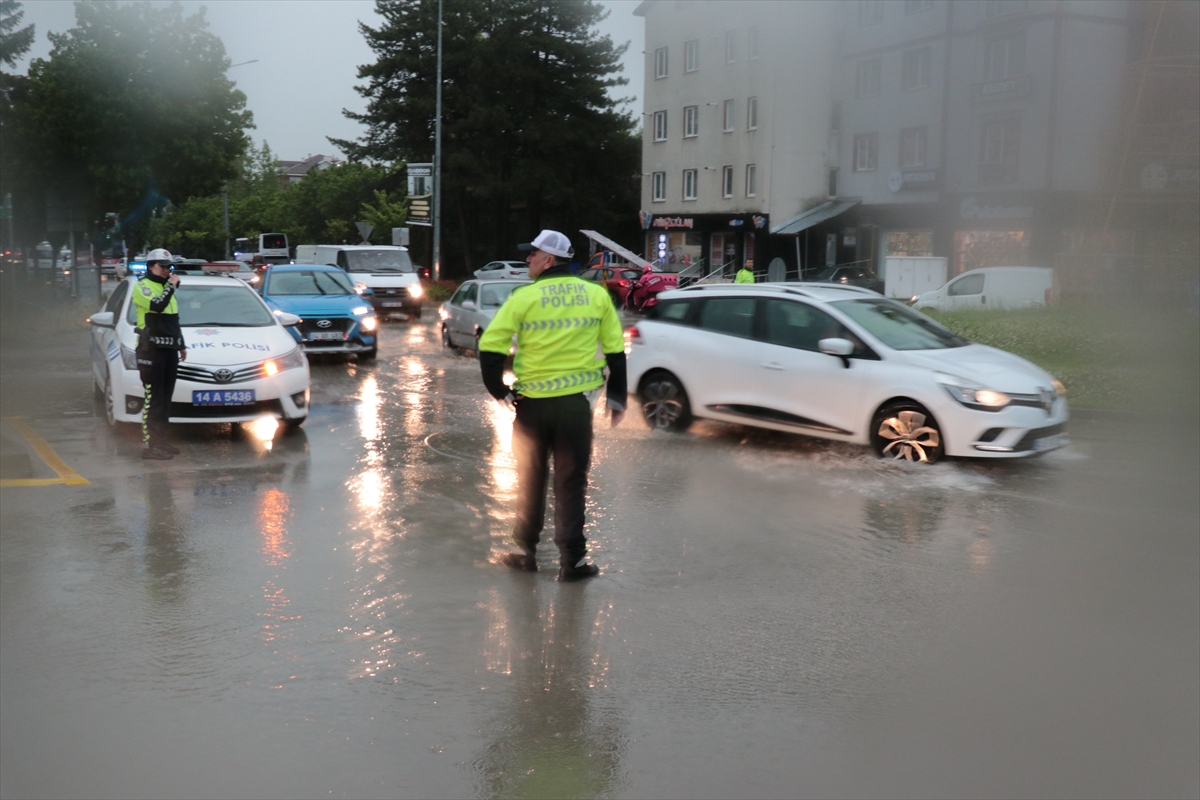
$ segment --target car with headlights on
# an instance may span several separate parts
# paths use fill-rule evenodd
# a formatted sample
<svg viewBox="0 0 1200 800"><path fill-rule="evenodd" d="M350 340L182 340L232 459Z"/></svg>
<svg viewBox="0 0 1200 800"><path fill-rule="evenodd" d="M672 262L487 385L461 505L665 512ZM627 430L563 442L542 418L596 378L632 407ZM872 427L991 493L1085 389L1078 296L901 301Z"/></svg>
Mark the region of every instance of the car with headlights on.
<svg viewBox="0 0 1200 800"><path fill-rule="evenodd" d="M270 416L291 428L301 425L309 413L310 377L307 357L287 327L299 323L298 316L284 312L276 313L246 284L225 276L188 276L182 279L176 291L180 322L187 350L185 360L180 363L176 386L171 400L170 421L179 423L248 422ZM137 311L131 300L138 279L131 276L119 282L101 310L91 315L91 359L95 393L102 399L109 424L141 422L145 394L135 362Z"/></svg>
<svg viewBox="0 0 1200 800"><path fill-rule="evenodd" d="M944 455L1005 458L1034 455L1064 446L1069 415L1064 386L1047 372L1019 356L961 338L920 312L856 286L778 284L698 285L663 293L648 318L627 329L629 383L641 402L643 418L653 429L684 430L697 417L868 445L883 457L933 463Z"/></svg>
<svg viewBox="0 0 1200 800"><path fill-rule="evenodd" d="M463 282L449 300L445 301L439 310L443 345L448 348L462 348L478 351L478 340L501 306L517 288L530 284L529 280L505 279L490 280L471 280Z"/></svg>
<svg viewBox="0 0 1200 800"><path fill-rule="evenodd" d="M322 353L353 353L364 359L374 359L377 354L378 320L372 307L356 290L344 271L336 267L306 264L302 265L272 265L267 267L263 276L261 293L264 300L273 310L295 314L301 321L288 329L309 354Z"/></svg>

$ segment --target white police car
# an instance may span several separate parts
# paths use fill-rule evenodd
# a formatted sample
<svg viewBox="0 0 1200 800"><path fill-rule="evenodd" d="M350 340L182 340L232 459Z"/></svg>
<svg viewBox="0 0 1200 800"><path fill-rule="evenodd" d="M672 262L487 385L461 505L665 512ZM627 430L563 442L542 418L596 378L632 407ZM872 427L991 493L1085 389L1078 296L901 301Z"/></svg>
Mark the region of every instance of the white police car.
<svg viewBox="0 0 1200 800"><path fill-rule="evenodd" d="M300 426L308 415L310 380L308 359L286 327L300 322L294 314L274 314L254 291L239 280L223 276L185 276L176 291L181 326L187 349L186 360L180 363L170 411L170 422L191 423L218 422L249 422L269 415L290 427ZM97 395L103 397L108 423L141 423L144 394L135 361L137 310L131 300L139 279L130 276L118 284L102 310L90 316L93 378Z"/></svg>

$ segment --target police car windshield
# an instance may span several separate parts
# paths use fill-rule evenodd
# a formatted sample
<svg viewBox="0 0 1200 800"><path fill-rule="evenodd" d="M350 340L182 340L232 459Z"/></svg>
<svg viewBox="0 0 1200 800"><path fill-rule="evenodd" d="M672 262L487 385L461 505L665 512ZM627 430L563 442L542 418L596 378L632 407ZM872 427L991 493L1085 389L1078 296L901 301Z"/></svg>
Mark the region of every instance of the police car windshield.
<svg viewBox="0 0 1200 800"><path fill-rule="evenodd" d="M350 250L344 251L349 272L401 272L410 273L414 271L412 263L408 253L402 250L372 249Z"/></svg>
<svg viewBox="0 0 1200 800"><path fill-rule="evenodd" d="M928 317L894 301L881 298L865 298L835 302L830 304L856 322L886 345L896 350L925 350L954 348L969 345L969 341L953 333Z"/></svg>
<svg viewBox="0 0 1200 800"><path fill-rule="evenodd" d="M176 294L181 326L187 327L206 326L263 327L275 324L274 317L249 289L242 286L188 286L186 281L179 286Z"/></svg>

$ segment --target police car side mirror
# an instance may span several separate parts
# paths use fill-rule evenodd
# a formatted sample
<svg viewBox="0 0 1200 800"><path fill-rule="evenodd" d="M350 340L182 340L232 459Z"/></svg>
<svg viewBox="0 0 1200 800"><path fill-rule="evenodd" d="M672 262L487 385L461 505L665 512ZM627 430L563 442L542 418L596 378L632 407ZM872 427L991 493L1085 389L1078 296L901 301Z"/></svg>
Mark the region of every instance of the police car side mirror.
<svg viewBox="0 0 1200 800"><path fill-rule="evenodd" d="M103 311L92 315L88 318L88 322L93 325L101 327L106 327L110 328L114 327L114 314L110 311Z"/></svg>
<svg viewBox="0 0 1200 800"><path fill-rule="evenodd" d="M297 325L301 322L301 318L294 314L287 312L277 312L276 315L281 325L285 327L289 327Z"/></svg>
<svg viewBox="0 0 1200 800"><path fill-rule="evenodd" d="M465 310L469 310L471 311L476 310L477 306L474 300L466 300L462 302L461 307Z"/></svg>

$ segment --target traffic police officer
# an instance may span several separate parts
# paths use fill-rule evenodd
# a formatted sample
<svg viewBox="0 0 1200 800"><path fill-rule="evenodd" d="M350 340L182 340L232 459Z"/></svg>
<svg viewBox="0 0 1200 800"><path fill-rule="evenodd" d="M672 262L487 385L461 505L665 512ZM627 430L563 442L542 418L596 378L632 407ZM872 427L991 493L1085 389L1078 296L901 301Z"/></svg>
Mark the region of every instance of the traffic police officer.
<svg viewBox="0 0 1200 800"><path fill-rule="evenodd" d="M586 562L586 539L583 533L586 485L592 445L592 399L604 383L603 366L608 366L607 405L613 428L624 419L627 388L623 333L619 318L605 287L571 276L569 266L572 248L565 234L544 229L533 242L519 247L531 251L527 259L532 284L518 288L501 307L479 341L479 354L484 383L491 396L515 409L513 444L518 469L519 499L513 540L522 550L505 555L502 562L517 570L536 571L536 550L544 524L546 491L551 454L553 458L555 498L555 540L560 556L559 581L573 581L596 576L599 568ZM518 338L513 370L517 378L511 389L503 383L504 366L514 335Z"/></svg>
<svg viewBox="0 0 1200 800"><path fill-rule="evenodd" d="M166 249L158 248L147 254L147 274L134 286L133 302L137 310L137 324L139 335L136 354L140 378L144 386L142 421L144 448L142 458L168 460L180 451L167 441L171 399L174 390L179 362L186 358L186 349L180 325L175 290L180 282L179 276L172 274L172 256Z"/></svg>

